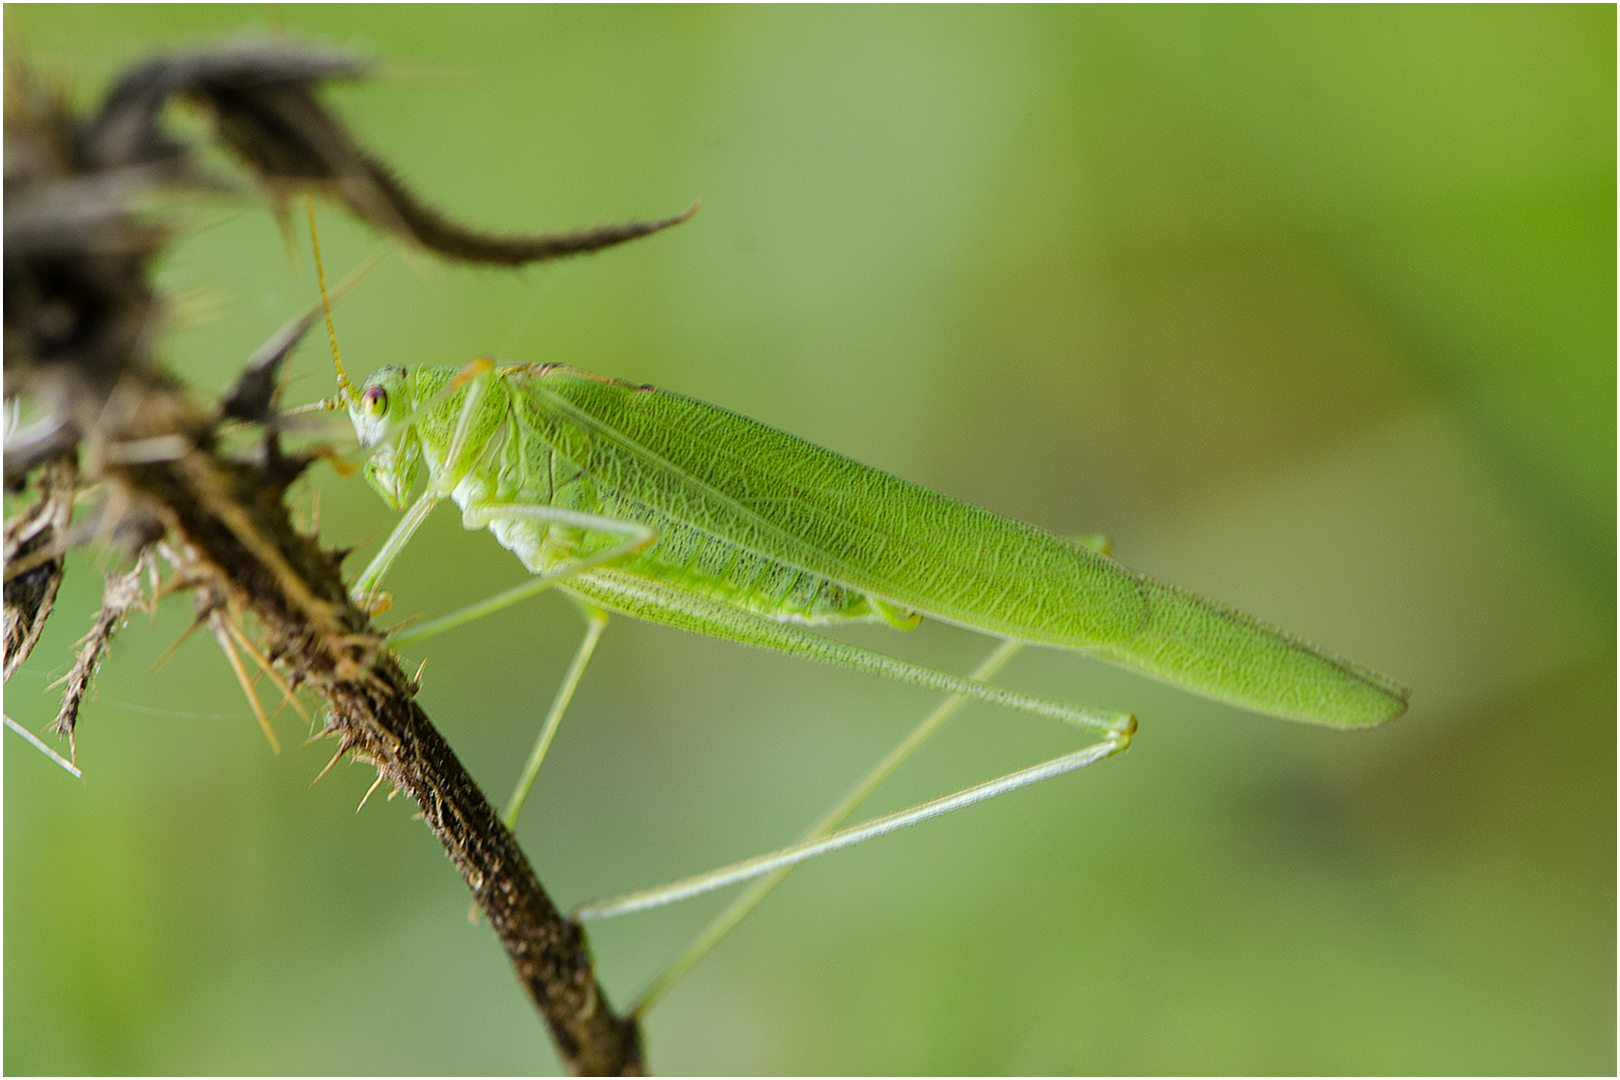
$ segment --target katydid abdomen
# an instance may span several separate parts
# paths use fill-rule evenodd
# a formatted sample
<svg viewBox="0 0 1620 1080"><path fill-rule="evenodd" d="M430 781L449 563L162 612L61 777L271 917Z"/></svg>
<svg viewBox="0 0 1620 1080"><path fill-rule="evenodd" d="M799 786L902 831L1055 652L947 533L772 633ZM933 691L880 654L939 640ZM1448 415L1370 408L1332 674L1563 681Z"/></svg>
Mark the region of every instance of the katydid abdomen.
<svg viewBox="0 0 1620 1080"><path fill-rule="evenodd" d="M562 585L600 605L669 625L710 633L725 606L758 618L814 624L883 620L903 624L911 612L1013 640L1078 650L1211 698L1284 718L1344 727L1374 725L1404 712L1407 693L1391 680L1224 605L1128 569L1091 548L950 498L708 403L556 365L498 367L469 429L455 500L545 504L651 527L654 540L599 570L586 570ZM490 529L536 573L611 544L612 538L521 517L490 520ZM462 402L459 394L432 403L414 425L429 461L438 469ZM410 396L418 408L462 369L416 369ZM773 647L764 628L750 642Z"/></svg>

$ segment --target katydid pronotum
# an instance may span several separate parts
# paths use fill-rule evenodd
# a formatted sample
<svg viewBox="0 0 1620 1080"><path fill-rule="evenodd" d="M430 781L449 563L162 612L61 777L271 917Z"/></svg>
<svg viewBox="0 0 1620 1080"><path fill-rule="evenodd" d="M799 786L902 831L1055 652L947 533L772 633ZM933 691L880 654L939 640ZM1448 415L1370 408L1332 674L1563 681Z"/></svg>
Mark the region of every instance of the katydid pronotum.
<svg viewBox="0 0 1620 1080"><path fill-rule="evenodd" d="M1101 760L1129 747L1135 716L1015 692L986 682L1024 644L1053 646L1093 656L1216 700L1277 717L1346 729L1370 727L1403 714L1409 695L1404 686L1248 615L1115 563L1101 538L1068 539L952 499L711 404L557 364L388 366L355 388L345 373L333 341L339 393L324 406L347 409L366 459L365 478L392 508L407 511L352 590L371 604L391 563L436 504L451 498L468 530L489 529L535 576L514 589L392 637L394 645L417 641L554 587L573 596L586 613L588 628L504 817L511 825L611 612L934 689L948 697L797 844L707 874L578 908L582 919L622 914L758 877L630 1009L639 1015L751 909L794 863ZM843 819L951 712L970 698L1069 723L1100 737L1077 751L882 818L840 829ZM908 630L926 616L1002 639L970 677L951 675L822 636L811 627L872 622Z"/></svg>

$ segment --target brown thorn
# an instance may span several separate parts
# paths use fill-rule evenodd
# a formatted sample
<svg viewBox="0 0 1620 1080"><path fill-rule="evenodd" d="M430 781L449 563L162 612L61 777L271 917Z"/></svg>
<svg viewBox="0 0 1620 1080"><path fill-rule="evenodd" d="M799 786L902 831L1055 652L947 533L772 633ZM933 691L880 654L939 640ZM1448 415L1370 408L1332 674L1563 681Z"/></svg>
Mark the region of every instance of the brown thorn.
<svg viewBox="0 0 1620 1080"><path fill-rule="evenodd" d="M385 641L413 624L422 620L426 617L425 611L406 617L384 631L383 637Z"/></svg>
<svg viewBox="0 0 1620 1080"><path fill-rule="evenodd" d="M361 811L372 794L383 782L385 777L380 771L376 780L367 791L356 810L357 815Z"/></svg>
<svg viewBox="0 0 1620 1080"><path fill-rule="evenodd" d="M247 698L261 728L275 753L280 754L280 745L267 716L253 689L248 673L235 649L230 636L224 625L225 619L216 611L210 614L209 620L217 641L223 650L244 694Z"/></svg>
<svg viewBox="0 0 1620 1080"><path fill-rule="evenodd" d="M346 751L347 747L340 747L331 759L320 771L315 778L311 781L310 786L312 789L331 770L340 759Z"/></svg>
<svg viewBox="0 0 1620 1080"><path fill-rule="evenodd" d="M154 662L149 671L155 673L168 663L196 629L211 616L212 611L206 611L198 614L194 620L181 634Z"/></svg>
<svg viewBox="0 0 1620 1080"><path fill-rule="evenodd" d="M311 722L311 717L290 686L274 668L270 662L245 634L233 619L227 618L225 622L227 627L237 641L248 653L283 694L285 703L291 705L299 714L307 724Z"/></svg>
<svg viewBox="0 0 1620 1080"><path fill-rule="evenodd" d="M447 386L446 393L454 393L475 379L494 369L494 362L487 356L481 356L471 361L466 365L455 375Z"/></svg>
<svg viewBox="0 0 1620 1080"><path fill-rule="evenodd" d="M340 733L340 753L353 749L354 743L350 733L346 732L340 732L329 713L327 720L327 724L319 731L313 734L300 744L300 748L306 748L313 745L317 742Z"/></svg>

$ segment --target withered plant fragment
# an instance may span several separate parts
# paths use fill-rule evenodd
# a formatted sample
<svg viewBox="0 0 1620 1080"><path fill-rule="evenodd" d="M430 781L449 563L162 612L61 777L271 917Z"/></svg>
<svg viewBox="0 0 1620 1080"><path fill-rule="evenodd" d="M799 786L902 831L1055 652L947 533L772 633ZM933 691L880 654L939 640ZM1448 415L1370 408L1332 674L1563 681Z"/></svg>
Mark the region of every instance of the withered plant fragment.
<svg viewBox="0 0 1620 1080"><path fill-rule="evenodd" d="M499 237L458 226L407 192L388 167L362 149L314 96L322 78L359 76L359 60L331 51L267 41L150 59L125 74L93 116L81 118L25 70L8 71L5 180L5 385L7 397L26 396L43 418L6 438L5 481L18 489L38 470L77 451L81 475L38 473L47 524L17 523L17 641L32 645L62 572L63 511L78 484L105 486L96 534L121 540L137 560L162 537L179 587L202 590L209 619L232 649L250 644L240 627L256 626L261 637L249 652L288 687L310 686L328 706L323 733L379 769L380 778L415 799L500 938L524 990L545 1018L564 1066L577 1073L634 1073L642 1070L639 1028L614 1014L593 975L581 928L559 917L511 834L412 698L414 687L341 580L338 557L292 527L283 497L316 453L283 451L275 404L277 366L301 325L259 354L225 401L202 409L155 358L161 301L148 284L147 267L169 237L165 226L134 212L148 193L226 188L198 166L193 149L165 131L163 109L175 99L201 106L223 142L277 207L305 190L335 197L376 228L450 258L509 266L601 249L684 221L695 209L668 219L551 235ZM135 598L112 589L70 680L62 723L71 732L96 659ZM237 454L222 450L219 425L229 417L259 432L254 448ZM7 570L7 674L26 648L12 649L13 575Z"/></svg>
<svg viewBox="0 0 1620 1080"><path fill-rule="evenodd" d="M141 592L142 567L138 565L124 574L106 573L101 607L92 630L83 638L73 666L60 682L65 686L62 706L51 728L69 740L71 747L80 708L89 690L95 671L114 635L126 623L129 612L135 608L146 609L147 603Z"/></svg>
<svg viewBox="0 0 1620 1080"><path fill-rule="evenodd" d="M6 524L4 540L4 678L6 682L34 648L53 605L63 576L67 531L77 487L77 461L71 453L51 460L41 471L36 499Z"/></svg>

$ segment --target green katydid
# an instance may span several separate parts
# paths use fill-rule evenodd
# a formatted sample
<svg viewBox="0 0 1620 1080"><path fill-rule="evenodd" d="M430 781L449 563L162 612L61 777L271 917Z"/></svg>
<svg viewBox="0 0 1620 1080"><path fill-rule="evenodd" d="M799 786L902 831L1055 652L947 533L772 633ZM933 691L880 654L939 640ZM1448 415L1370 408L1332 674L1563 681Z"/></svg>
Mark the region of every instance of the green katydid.
<svg viewBox="0 0 1620 1080"><path fill-rule="evenodd" d="M1408 692L1391 680L1224 605L1124 568L1094 548L957 501L710 404L555 364L494 366L486 361L467 366L385 367L343 394L362 447L371 451L366 478L392 507L403 510L424 467L428 485L354 588L368 594L429 510L447 496L461 508L467 528L489 528L540 580L519 587L523 596L554 584L603 609L1109 729L1123 725L1123 715L1031 699L835 643L803 627L863 621L906 627L927 616L1000 637L1082 651L1211 698L1278 717L1344 728L1368 727L1402 714ZM413 639L472 616L469 609L409 635ZM477 608L480 613L521 597L505 594Z"/></svg>
<svg viewBox="0 0 1620 1080"><path fill-rule="evenodd" d="M1134 716L1016 693L984 682L1020 643L1066 648L1103 659L1204 696L1274 716L1346 729L1374 726L1406 711L1408 691L1391 680L1229 607L1123 567L1098 543L1066 539L945 496L708 403L556 364L384 367L356 388L334 353L340 391L330 406L346 408L367 458L365 477L391 507L408 511L353 588L357 597L371 598L396 555L438 501L452 499L468 529L488 528L536 576L514 589L395 637L396 644L421 639L554 586L582 601L591 623L506 818L510 823L610 612L886 677L952 695L925 727L965 699L978 699L1098 731L1101 739L1079 751L870 823L832 833L841 817L910 749L899 749L799 845L691 880L582 909L581 916L615 915L754 876L773 875L733 906L672 970L681 972L795 862L1111 756L1129 747ZM932 670L822 636L813 627L862 622L908 628L928 616L1005 640L972 678ZM417 479L425 475L425 491L412 502Z"/></svg>

